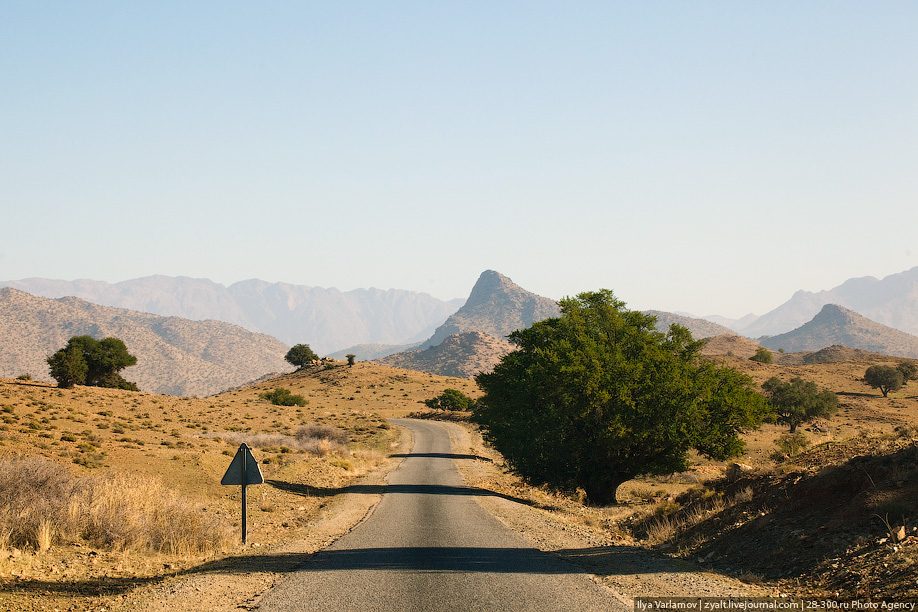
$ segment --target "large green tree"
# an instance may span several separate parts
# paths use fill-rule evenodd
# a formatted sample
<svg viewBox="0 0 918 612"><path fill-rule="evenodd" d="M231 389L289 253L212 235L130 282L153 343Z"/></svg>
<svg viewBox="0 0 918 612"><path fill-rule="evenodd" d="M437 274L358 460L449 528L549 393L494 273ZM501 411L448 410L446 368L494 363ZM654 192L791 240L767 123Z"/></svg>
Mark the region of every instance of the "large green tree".
<svg viewBox="0 0 918 612"><path fill-rule="evenodd" d="M285 356L285 360L298 368L302 368L311 362L319 359L318 355L310 348L308 344L297 344L291 347Z"/></svg>
<svg viewBox="0 0 918 612"><path fill-rule="evenodd" d="M582 487L591 503L614 504L618 486L640 474L679 472L687 468L690 448L719 461L739 455L745 446L738 435L759 425L769 409L749 377L733 369L719 366L700 358L702 342L694 341L686 328L673 324L667 334L655 331L656 318L627 308L611 291L603 290L561 300L561 316L539 322L508 337L520 349L505 356L492 372L475 378L484 392L473 413L489 441L501 452L512 469L529 481L569 491Z"/></svg>
<svg viewBox="0 0 918 612"><path fill-rule="evenodd" d="M110 337L100 341L86 335L72 337L65 346L47 358L51 375L61 387L71 387L77 384L82 385L138 390L135 384L124 379L120 374L121 369L137 364L137 358L129 353L124 342L118 338Z"/></svg>
<svg viewBox="0 0 918 612"><path fill-rule="evenodd" d="M776 414L778 421L788 425L790 432L794 433L799 425L817 418L822 418L830 416L838 411L838 400L836 395L827 389L819 390L815 383L796 377L788 382L784 382L777 377L772 377L763 384L763 389L767 394Z"/></svg>

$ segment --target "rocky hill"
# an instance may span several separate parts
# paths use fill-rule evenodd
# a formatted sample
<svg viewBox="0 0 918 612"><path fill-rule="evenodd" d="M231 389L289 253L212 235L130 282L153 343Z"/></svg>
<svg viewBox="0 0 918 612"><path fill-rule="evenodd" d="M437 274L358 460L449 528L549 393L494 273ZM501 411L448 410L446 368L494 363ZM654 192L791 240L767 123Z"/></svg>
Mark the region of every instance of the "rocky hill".
<svg viewBox="0 0 918 612"><path fill-rule="evenodd" d="M759 338L759 343L772 350L783 349L788 352L817 351L835 345L901 357L918 358L918 337L878 323L850 310L834 304L827 304L812 320L793 331L775 336Z"/></svg>
<svg viewBox="0 0 918 612"><path fill-rule="evenodd" d="M781 334L797 328L811 319L827 304L836 304L858 313L871 320L907 333L918 335L918 309L914 308L918 300L918 266L907 271L887 276L881 280L871 277L853 278L830 290L817 292L797 291L790 300L768 313L759 317L744 327L730 326L747 337Z"/></svg>
<svg viewBox="0 0 918 612"><path fill-rule="evenodd" d="M438 345L420 350L399 353L377 360L377 363L405 369L435 373L443 376L472 377L482 372L490 372L503 356L512 351L514 347L509 341L478 332L464 332L446 338Z"/></svg>
<svg viewBox="0 0 918 612"><path fill-rule="evenodd" d="M513 347L505 338L511 332L528 327L535 322L559 315L561 310L556 302L526 291L498 272L488 270L481 274L464 306L448 318L429 339L421 344L419 349L394 354L378 359L378 363L442 375L471 377L483 371L490 371L503 355L511 351Z"/></svg>
<svg viewBox="0 0 918 612"><path fill-rule="evenodd" d="M37 380L51 381L45 358L65 345L73 335L90 335L97 338L113 336L123 339L131 353L138 358L138 364L124 370L122 374L144 391L177 395L208 395L252 381L268 373L289 371L291 366L283 359L288 347L272 336L252 332L232 324L215 321L196 321L175 317L167 317L98 305L73 297L51 299L35 296L10 288L0 288L0 377L10 378L27 373Z"/></svg>
<svg viewBox="0 0 918 612"><path fill-rule="evenodd" d="M345 292L336 289L267 282L256 279L239 282L227 287L209 280L155 275L112 284L93 280L68 281L33 278L16 281L0 281L0 287L9 286L34 295L52 298L74 296L93 303L161 315L201 321L211 319L235 324L249 330L271 335L290 345L305 342L321 355L358 344L412 344L428 338L439 325L462 304L462 299L445 302L426 294L400 290L359 289Z"/></svg>
<svg viewBox="0 0 918 612"><path fill-rule="evenodd" d="M556 301L526 291L498 272L489 270L483 272L474 286L469 297L463 306L448 318L421 347L426 348L438 345L449 336L470 331L478 331L497 338L504 338L511 332L528 327L535 322L559 315L560 311Z"/></svg>

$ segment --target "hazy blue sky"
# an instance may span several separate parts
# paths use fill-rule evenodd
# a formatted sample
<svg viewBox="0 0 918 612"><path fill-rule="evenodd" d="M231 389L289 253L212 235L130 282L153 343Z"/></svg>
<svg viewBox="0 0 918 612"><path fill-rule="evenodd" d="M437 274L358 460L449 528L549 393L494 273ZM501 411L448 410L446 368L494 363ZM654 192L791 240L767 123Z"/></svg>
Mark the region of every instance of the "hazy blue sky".
<svg viewBox="0 0 918 612"><path fill-rule="evenodd" d="M607 287L633 307L735 316L771 311L798 289L822 290L857 276L884 276L918 266L918 2L484 2L44 2L5 0L0 7L0 280L40 277L117 281L154 274L208 278L226 284L251 277L346 290L370 286L424 291L441 298L465 297L483 269L496 269L530 291L554 298Z"/></svg>

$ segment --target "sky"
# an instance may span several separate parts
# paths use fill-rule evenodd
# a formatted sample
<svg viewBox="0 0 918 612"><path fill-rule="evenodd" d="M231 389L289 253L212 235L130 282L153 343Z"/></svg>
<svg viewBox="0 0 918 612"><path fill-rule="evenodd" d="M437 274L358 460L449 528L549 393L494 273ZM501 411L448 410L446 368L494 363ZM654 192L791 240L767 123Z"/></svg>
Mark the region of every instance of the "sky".
<svg viewBox="0 0 918 612"><path fill-rule="evenodd" d="M828 290L853 277L898 274L918 263L918 2L730 2L350 1L332 2L133 2L4 0L0 10L0 281L35 277L116 281L158 274L209 279L227 285L250 278L320 287L406 289L448 299L466 296L483 270L497 270L531 292L557 299L604 287L631 307L734 317L773 310L799 290Z"/></svg>

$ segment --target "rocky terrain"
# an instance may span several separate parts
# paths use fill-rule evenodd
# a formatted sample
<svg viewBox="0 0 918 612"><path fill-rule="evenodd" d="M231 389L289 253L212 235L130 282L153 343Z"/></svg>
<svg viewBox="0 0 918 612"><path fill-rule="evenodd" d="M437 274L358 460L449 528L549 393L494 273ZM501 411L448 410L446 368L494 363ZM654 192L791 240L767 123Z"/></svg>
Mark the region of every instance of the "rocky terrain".
<svg viewBox="0 0 918 612"><path fill-rule="evenodd" d="M512 351L514 347L509 341L479 332L471 331L448 336L440 344L424 349L399 353L377 360L381 364L407 369L436 373L444 376L473 377L482 372L490 372L503 356Z"/></svg>
<svg viewBox="0 0 918 612"><path fill-rule="evenodd" d="M28 374L37 380L51 381L46 358L65 345L71 336L90 335L99 339L109 336L121 338L139 363L121 372L126 379L139 385L141 390L176 395L208 395L248 383L267 374L287 372L292 368L284 359L288 347L271 336L251 332L235 325L217 321L192 321L175 317L165 317L93 304L73 297L55 299L41 298L10 288L1 288L0 297L0 377L13 377Z"/></svg>

